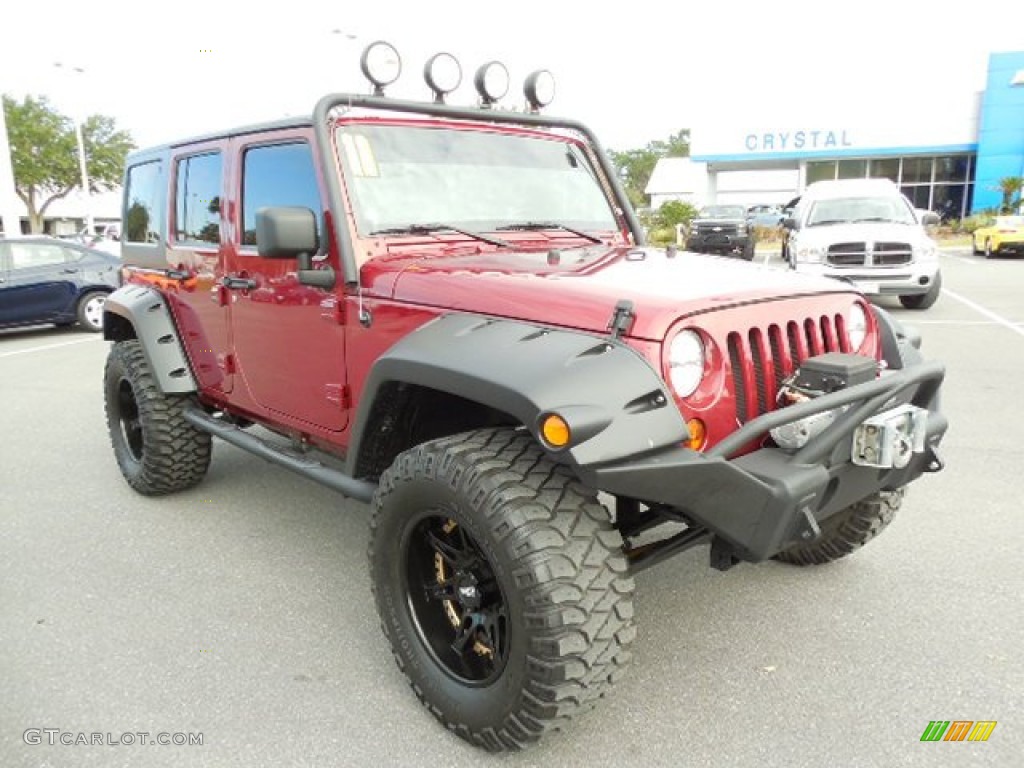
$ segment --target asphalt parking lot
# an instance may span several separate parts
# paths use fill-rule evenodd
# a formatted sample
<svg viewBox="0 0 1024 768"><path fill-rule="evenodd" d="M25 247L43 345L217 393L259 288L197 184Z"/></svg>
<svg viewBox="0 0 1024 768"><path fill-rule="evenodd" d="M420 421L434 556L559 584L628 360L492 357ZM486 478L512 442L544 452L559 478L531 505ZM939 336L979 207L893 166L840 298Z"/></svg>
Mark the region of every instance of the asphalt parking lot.
<svg viewBox="0 0 1024 768"><path fill-rule="evenodd" d="M637 638L632 672L596 710L524 754L490 757L445 732L418 703L390 658L372 606L366 566L367 508L223 444L216 444L211 472L197 489L161 500L138 497L122 482L109 447L102 413L101 376L107 345L95 336L53 329L0 334L0 766L580 766L1019 766L1024 752L1024 569L1021 564L1024 451L1024 259L982 260L963 251L943 253L945 294L930 311L909 313L887 299L881 303L922 329L925 354L948 364L943 404L952 424L944 444L945 471L915 483L896 521L877 541L844 562L810 570L770 563L718 573L707 568L705 549L692 550L637 577ZM995 720L998 724L986 743L919 741L930 720ZM118 738L131 733L135 744L49 745L44 730ZM202 734L202 744L141 744L140 734ZM39 729L38 744L25 744L27 729Z"/></svg>

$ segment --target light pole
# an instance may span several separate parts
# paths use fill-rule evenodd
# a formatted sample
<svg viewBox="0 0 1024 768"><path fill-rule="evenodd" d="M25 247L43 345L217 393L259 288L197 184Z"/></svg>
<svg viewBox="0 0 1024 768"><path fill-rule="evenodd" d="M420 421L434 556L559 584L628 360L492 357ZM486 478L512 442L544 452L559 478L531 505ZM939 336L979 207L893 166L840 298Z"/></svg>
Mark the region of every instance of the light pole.
<svg viewBox="0 0 1024 768"><path fill-rule="evenodd" d="M82 125L82 121L79 115L71 115L75 128L82 188L83 192L82 200L84 207L84 215L87 235L92 236L95 230L91 202L91 198ZM80 67L68 67L71 71L80 74L85 74L85 70ZM58 68L65 68L61 62L55 62L54 66Z"/></svg>

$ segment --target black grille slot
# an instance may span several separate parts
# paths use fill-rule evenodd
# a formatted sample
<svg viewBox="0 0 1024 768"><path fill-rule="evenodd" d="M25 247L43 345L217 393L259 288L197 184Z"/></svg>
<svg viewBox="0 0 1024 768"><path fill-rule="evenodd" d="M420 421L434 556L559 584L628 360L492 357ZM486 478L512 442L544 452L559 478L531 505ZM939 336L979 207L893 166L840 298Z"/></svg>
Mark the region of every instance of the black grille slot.
<svg viewBox="0 0 1024 768"><path fill-rule="evenodd" d="M749 334L749 339L757 397L757 414L759 415L767 412L767 386L766 382L767 372L761 349L761 334L759 329L752 329Z"/></svg>
<svg viewBox="0 0 1024 768"><path fill-rule="evenodd" d="M792 371L784 363L785 358L783 348L783 342L781 329L776 325L770 325L769 330L770 353L774 362L775 386L775 392L777 393L784 379Z"/></svg>
<svg viewBox="0 0 1024 768"><path fill-rule="evenodd" d="M873 254L873 261L874 265L887 266L911 263L913 255L912 248L909 243L893 242L879 242L875 244Z"/></svg>
<svg viewBox="0 0 1024 768"><path fill-rule="evenodd" d="M862 242L851 242L847 243L839 243L829 246L827 253L827 262L836 266L861 266L865 263L867 252L866 243Z"/></svg>
<svg viewBox="0 0 1024 768"><path fill-rule="evenodd" d="M738 334L732 332L728 337L728 350L733 380L733 386L735 395L737 418L740 423L746 423L748 411L742 351L742 341Z"/></svg>

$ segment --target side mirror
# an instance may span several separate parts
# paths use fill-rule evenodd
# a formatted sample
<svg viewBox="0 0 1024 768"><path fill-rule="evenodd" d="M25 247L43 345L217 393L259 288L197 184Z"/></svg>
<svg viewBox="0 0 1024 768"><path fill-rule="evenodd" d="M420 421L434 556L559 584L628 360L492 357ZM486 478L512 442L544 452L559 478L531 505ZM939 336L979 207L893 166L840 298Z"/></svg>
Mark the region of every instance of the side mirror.
<svg viewBox="0 0 1024 768"><path fill-rule="evenodd" d="M940 218L935 212L927 211L920 216L922 226L938 226L940 223Z"/></svg>
<svg viewBox="0 0 1024 768"><path fill-rule="evenodd" d="M297 258L304 254L315 254L319 249L315 215L312 210L302 207L267 207L256 210L256 235L257 249L260 256L266 258Z"/></svg>
<svg viewBox="0 0 1024 768"><path fill-rule="evenodd" d="M296 258L298 263L297 278L299 283L325 289L333 288L336 282L333 268L314 269L312 259L319 249L316 216L311 209L303 207L267 207L258 209L255 216L257 249L260 256L266 258Z"/></svg>
<svg viewBox="0 0 1024 768"><path fill-rule="evenodd" d="M787 216L783 218L781 223L784 229L792 231L798 228L796 220L792 216Z"/></svg>

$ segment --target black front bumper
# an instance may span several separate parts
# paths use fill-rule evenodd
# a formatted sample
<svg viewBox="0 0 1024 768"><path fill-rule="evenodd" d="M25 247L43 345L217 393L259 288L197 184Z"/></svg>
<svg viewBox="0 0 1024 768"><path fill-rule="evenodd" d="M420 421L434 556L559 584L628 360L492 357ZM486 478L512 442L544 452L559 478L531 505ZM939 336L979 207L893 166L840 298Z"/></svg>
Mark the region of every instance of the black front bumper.
<svg viewBox="0 0 1024 768"><path fill-rule="evenodd" d="M750 422L704 454L679 446L670 446L627 460L580 468L581 480L607 493L670 506L730 544L737 557L754 562L767 559L796 542L816 537L821 521L878 491L899 489L928 471L937 471L942 465L936 451L949 423L938 410L938 390L945 373L943 365L930 362L886 374L881 378L764 415ZM906 402L928 410L924 452L914 454L906 467L881 469L854 465L850 459L852 439L858 425L872 416ZM794 454L769 446L735 458L730 457L777 426L845 405L851 406L827 429Z"/></svg>

